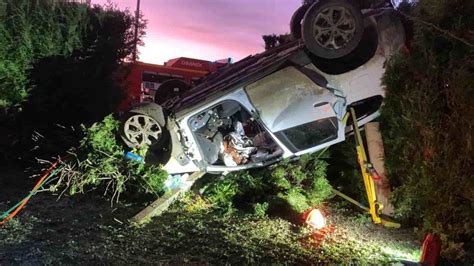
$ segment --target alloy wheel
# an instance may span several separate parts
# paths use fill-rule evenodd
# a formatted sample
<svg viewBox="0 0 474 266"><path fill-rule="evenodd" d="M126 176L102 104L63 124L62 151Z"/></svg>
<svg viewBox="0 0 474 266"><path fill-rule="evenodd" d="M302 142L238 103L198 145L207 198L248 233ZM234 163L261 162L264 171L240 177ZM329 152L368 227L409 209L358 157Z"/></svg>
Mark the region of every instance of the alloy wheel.
<svg viewBox="0 0 474 266"><path fill-rule="evenodd" d="M158 122L152 118L145 115L137 114L130 117L125 121L124 126L124 134L127 139L134 145L141 147L146 146L150 146L158 141L161 137L162 133L162 129Z"/></svg>
<svg viewBox="0 0 474 266"><path fill-rule="evenodd" d="M341 6L336 7L329 7L321 11L316 17L313 22L314 28L313 36L317 43L322 47L332 50L340 49L350 42L353 37L356 30L356 21L349 9Z"/></svg>

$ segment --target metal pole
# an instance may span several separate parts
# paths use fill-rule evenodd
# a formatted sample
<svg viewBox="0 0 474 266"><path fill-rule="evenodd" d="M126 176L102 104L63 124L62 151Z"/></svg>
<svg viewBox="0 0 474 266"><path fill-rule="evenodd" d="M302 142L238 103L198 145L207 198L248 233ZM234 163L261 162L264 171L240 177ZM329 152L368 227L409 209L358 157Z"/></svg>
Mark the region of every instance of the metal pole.
<svg viewBox="0 0 474 266"><path fill-rule="evenodd" d="M134 41L133 59L133 62L136 61L137 57L137 51L138 33L139 23L140 5L140 0L137 0L137 4L135 16L135 24Z"/></svg>

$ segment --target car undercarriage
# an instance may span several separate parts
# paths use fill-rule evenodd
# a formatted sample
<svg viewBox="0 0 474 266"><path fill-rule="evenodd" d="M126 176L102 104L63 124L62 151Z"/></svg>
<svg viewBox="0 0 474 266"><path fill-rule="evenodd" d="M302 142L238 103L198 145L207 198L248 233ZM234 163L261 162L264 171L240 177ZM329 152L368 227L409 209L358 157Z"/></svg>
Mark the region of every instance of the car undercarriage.
<svg viewBox="0 0 474 266"><path fill-rule="evenodd" d="M361 10L345 0L325 0L302 8L306 13L301 17L292 19L292 31L301 30L301 36L288 43L248 57L222 68L205 78L199 85L167 99L159 99L160 104L149 103L134 108L123 117L122 138L130 148L150 147L150 151L160 154L158 162L171 174L191 172L199 170L212 173L232 171L264 166L285 158L292 158L317 151L344 140L346 134L353 132L353 127L342 122L343 117L350 108L354 108L360 126L376 118L383 99L384 91L381 82L386 60L405 45L404 30L392 8L385 7ZM320 37L327 30L333 31L330 36ZM313 36L309 30L320 32ZM339 33L351 30L350 35ZM333 45L324 45L333 40Z"/></svg>

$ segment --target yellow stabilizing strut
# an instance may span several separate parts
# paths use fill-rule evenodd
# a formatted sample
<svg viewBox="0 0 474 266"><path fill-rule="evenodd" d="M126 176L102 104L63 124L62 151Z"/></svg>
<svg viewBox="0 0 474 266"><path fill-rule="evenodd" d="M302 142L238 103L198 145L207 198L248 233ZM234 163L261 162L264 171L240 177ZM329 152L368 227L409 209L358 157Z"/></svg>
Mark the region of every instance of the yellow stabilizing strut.
<svg viewBox="0 0 474 266"><path fill-rule="evenodd" d="M370 213L373 222L377 224L381 224L386 227L393 228L399 228L401 224L384 219L383 220L380 216L383 205L377 201L376 191L376 187L372 178L372 171L375 171L367 157L365 150L364 143L360 133L355 112L353 108L351 108L350 111L345 114L342 121L345 126L350 115L352 118L358 161L360 167L369 204L369 208L365 207L360 203L339 191L333 188L333 192L364 210Z"/></svg>
<svg viewBox="0 0 474 266"><path fill-rule="evenodd" d="M375 189L375 185L371 176L370 170L369 168L371 165L367 158L365 150L363 141L360 133L354 109L350 107L350 112L346 113L343 119L343 123L345 124L350 116L352 117L353 127L356 145L356 149L358 158L358 162L360 167L363 179L368 201L369 205L369 212L374 223L378 224L383 222L379 215L383 207L377 200Z"/></svg>
<svg viewBox="0 0 474 266"><path fill-rule="evenodd" d="M352 118L354 134L355 138L358 161L361 171L363 178L368 200L369 206L369 211L371 216L374 223L378 224L382 222L382 221L379 215L383 206L383 205L377 202L377 198L375 190L375 185L373 180L369 169L370 163L367 157L365 150L364 143L361 136L358 125L357 120L354 109L352 107L350 110Z"/></svg>

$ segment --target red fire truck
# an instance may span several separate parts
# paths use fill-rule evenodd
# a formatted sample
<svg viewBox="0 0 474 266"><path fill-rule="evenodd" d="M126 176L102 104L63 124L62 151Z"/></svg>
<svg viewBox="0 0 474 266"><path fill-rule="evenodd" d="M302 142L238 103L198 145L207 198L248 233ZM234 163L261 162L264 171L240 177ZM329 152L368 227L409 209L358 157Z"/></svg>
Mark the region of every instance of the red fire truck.
<svg viewBox="0 0 474 266"><path fill-rule="evenodd" d="M169 83L181 83L179 87L187 86L191 88L202 78L208 74L215 71L220 67L224 66L232 62L230 59L217 60L213 62L209 61L182 57L169 60L162 65L137 62L133 64L127 79L128 84L127 97L119 106L119 111L125 111L137 104L143 102L153 102L161 94L168 94L171 92L165 91L171 86L162 86L165 82ZM177 88L171 88L176 90L170 93L180 93L180 91L176 91Z"/></svg>

